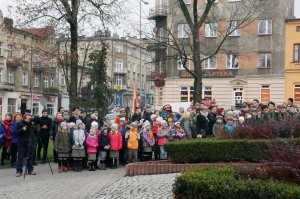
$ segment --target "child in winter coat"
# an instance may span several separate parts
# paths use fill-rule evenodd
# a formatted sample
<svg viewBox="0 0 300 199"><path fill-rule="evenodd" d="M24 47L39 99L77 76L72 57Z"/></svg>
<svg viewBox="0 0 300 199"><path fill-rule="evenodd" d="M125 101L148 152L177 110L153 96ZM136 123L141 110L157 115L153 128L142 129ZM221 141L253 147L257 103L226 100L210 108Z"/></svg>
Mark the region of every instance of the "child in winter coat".
<svg viewBox="0 0 300 199"><path fill-rule="evenodd" d="M152 131L150 122L146 121L143 125L142 137L143 139L143 146L144 160L146 160L148 161L152 159L152 147L153 147L155 143L155 139Z"/></svg>
<svg viewBox="0 0 300 199"><path fill-rule="evenodd" d="M159 130L158 129L157 138L159 140L157 140L160 151L160 159L162 160L166 160L167 158L167 153L164 149L164 145L167 143L168 143L170 135L170 130L166 121L164 119L161 123L161 126Z"/></svg>
<svg viewBox="0 0 300 199"><path fill-rule="evenodd" d="M138 159L137 156L139 144L138 144L140 137L140 136L138 132L136 127L136 123L134 122L133 121L130 125L130 130L126 132L125 138L127 141L128 156L128 160L132 162L137 162Z"/></svg>
<svg viewBox="0 0 300 199"><path fill-rule="evenodd" d="M110 151L110 157L112 160L112 168L117 168L118 163L119 159L119 150L123 149L122 148L122 137L120 132L118 132L118 124L115 123L111 125L111 132L109 133Z"/></svg>
<svg viewBox="0 0 300 199"><path fill-rule="evenodd" d="M68 134L68 127L66 123L65 122L61 122L57 133L55 137L54 147L58 155L58 173L65 172L67 172L68 171L66 167L67 163L67 159L69 156L69 151L71 150L70 139L69 135Z"/></svg>
<svg viewBox="0 0 300 199"><path fill-rule="evenodd" d="M157 117L154 121L153 119L153 124L152 131L154 136L155 142L154 146L153 147L155 158L155 160L159 160L160 158L159 159L160 154L160 150L158 145L157 142L157 135L158 131L161 126L161 121L164 120L160 117Z"/></svg>
<svg viewBox="0 0 300 199"><path fill-rule="evenodd" d="M83 159L84 157L85 159L85 147L84 147L86 136L85 137L84 125L81 120L77 120L76 123L77 129L74 130L72 134L72 154L71 156L73 157L74 169L75 172L80 172Z"/></svg>
<svg viewBox="0 0 300 199"><path fill-rule="evenodd" d="M88 136L86 140L87 149L88 159L88 163L89 171L95 171L96 159L97 153L97 149L99 145L98 142L98 138L94 129L91 129Z"/></svg>
<svg viewBox="0 0 300 199"><path fill-rule="evenodd" d="M99 151L98 156L99 154L98 161L98 165L100 170L106 170L105 164L106 156L107 158L107 153L110 148L109 138L108 137L109 129L105 127L103 127L101 132L98 138L99 147Z"/></svg>
<svg viewBox="0 0 300 199"><path fill-rule="evenodd" d="M230 118L227 118L227 122L225 126L226 133L227 132L230 136L232 134L235 128L234 127L234 121L232 117L228 117Z"/></svg>
<svg viewBox="0 0 300 199"><path fill-rule="evenodd" d="M214 137L220 137L221 134L224 129L225 126L223 121L223 117L221 116L217 116L216 118L216 122L213 127L213 133Z"/></svg>
<svg viewBox="0 0 300 199"><path fill-rule="evenodd" d="M178 141L184 138L185 137L185 133L183 129L181 127L180 122L175 122L175 124L173 128L171 129L170 134L170 141Z"/></svg>

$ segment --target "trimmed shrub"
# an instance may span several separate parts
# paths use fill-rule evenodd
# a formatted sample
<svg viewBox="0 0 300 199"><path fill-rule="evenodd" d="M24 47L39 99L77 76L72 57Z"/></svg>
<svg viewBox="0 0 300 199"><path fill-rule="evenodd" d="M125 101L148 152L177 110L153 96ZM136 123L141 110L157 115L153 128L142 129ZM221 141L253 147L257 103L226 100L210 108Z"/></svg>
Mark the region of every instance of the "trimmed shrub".
<svg viewBox="0 0 300 199"><path fill-rule="evenodd" d="M240 179L236 177L238 171L232 167L224 167L222 168L207 168L192 170L185 172L177 178L173 187L173 191L176 199L195 199L193 198L202 199L224 198L237 199L255 199L266 198L287 199L285 198L294 199L300 199L300 186L294 184L290 184L271 180L271 179L265 181L257 179Z"/></svg>
<svg viewBox="0 0 300 199"><path fill-rule="evenodd" d="M238 139L196 139L194 140L185 140L177 142L169 142L165 147L165 149L168 153L169 158L171 162L176 163L189 163L212 162L236 162L241 161L254 162L258 162L264 160L268 160L271 158L269 150L269 145L275 142L279 143L283 141L283 139L269 140Z"/></svg>

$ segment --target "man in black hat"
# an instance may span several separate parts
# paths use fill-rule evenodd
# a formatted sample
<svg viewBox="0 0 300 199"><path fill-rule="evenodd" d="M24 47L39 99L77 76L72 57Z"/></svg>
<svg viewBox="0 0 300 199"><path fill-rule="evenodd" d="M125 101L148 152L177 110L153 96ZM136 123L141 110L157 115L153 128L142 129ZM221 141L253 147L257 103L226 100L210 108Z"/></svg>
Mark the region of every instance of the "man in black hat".
<svg viewBox="0 0 300 199"><path fill-rule="evenodd" d="M43 164L46 163L47 153L49 141L51 124L52 124L52 119L48 117L48 110L43 108L42 115L39 119L40 130L39 135L38 141L37 158L39 160L41 160L41 150L43 147L43 153L42 162Z"/></svg>

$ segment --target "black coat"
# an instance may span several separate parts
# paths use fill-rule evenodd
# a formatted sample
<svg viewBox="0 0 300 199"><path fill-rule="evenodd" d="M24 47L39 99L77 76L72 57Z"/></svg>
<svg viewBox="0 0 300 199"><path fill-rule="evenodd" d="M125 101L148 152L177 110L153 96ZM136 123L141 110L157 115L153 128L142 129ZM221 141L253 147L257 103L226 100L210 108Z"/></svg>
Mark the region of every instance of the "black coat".
<svg viewBox="0 0 300 199"><path fill-rule="evenodd" d="M103 148L108 145L109 145L109 141L108 134L106 135L104 135L101 133L98 138L99 148L100 151L107 151L108 149Z"/></svg>
<svg viewBox="0 0 300 199"><path fill-rule="evenodd" d="M39 118L39 122L41 129L40 132L44 134L50 135L50 133L52 125L52 119L48 117L43 117L43 116ZM47 129L44 129L42 128L45 124L47 127Z"/></svg>
<svg viewBox="0 0 300 199"><path fill-rule="evenodd" d="M208 133L209 120L207 119L202 115L201 114L200 112L198 116L197 114L196 123L196 127L197 135L201 134L202 136L206 137Z"/></svg>
<svg viewBox="0 0 300 199"><path fill-rule="evenodd" d="M213 135L213 127L216 122L216 114L214 113L209 113L208 116L209 123L208 124L208 130L207 134L210 136Z"/></svg>
<svg viewBox="0 0 300 199"><path fill-rule="evenodd" d="M18 145L23 147L27 147L29 143L29 140L30 140L33 142L37 140L37 128L30 123L28 123L24 121L21 121L17 123L14 130L14 134L17 136L18 144ZM24 132L23 126L24 127L27 126L27 128ZM35 143L30 143L32 145ZM29 139L30 137L32 139Z"/></svg>

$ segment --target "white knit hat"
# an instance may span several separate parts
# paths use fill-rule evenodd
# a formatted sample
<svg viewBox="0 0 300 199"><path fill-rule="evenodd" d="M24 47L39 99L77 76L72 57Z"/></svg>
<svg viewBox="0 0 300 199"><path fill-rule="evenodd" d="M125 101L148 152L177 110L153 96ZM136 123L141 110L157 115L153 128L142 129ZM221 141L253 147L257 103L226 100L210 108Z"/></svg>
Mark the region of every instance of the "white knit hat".
<svg viewBox="0 0 300 199"><path fill-rule="evenodd" d="M115 123L111 125L111 129L116 129L117 131L118 127L118 124Z"/></svg>

